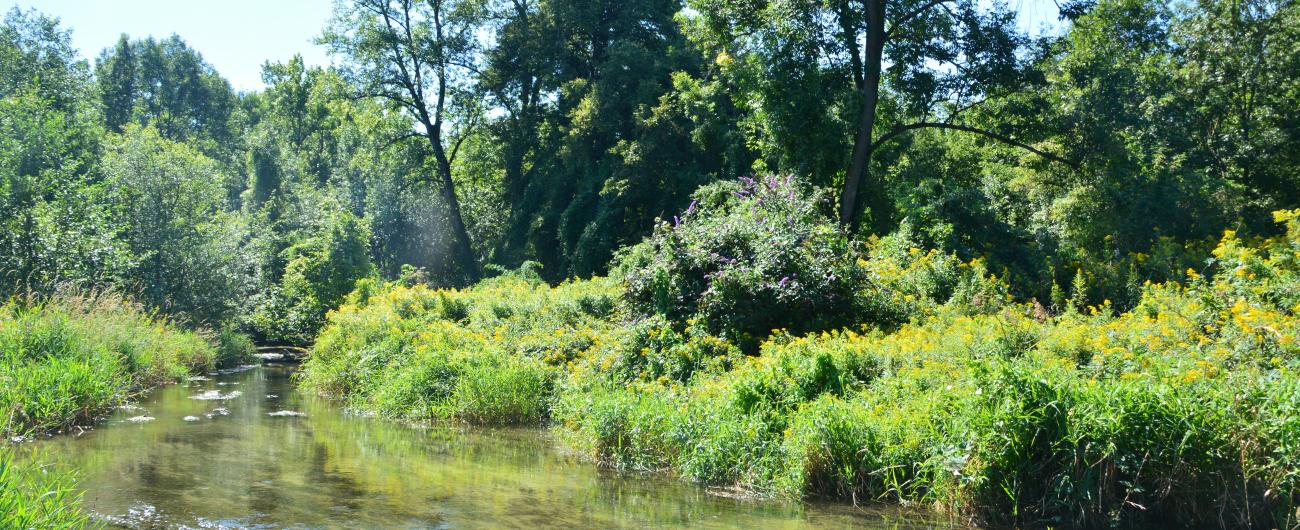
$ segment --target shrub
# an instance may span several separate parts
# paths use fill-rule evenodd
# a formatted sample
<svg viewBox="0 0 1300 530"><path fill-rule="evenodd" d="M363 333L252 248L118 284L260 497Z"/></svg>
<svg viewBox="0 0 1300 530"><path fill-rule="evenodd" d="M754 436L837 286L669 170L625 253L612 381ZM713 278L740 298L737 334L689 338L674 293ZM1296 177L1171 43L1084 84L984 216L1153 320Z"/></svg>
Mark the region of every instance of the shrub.
<svg viewBox="0 0 1300 530"><path fill-rule="evenodd" d="M215 365L219 368L228 368L242 365L253 361L256 348L250 337L227 326L224 326L217 331L214 338L217 354Z"/></svg>
<svg viewBox="0 0 1300 530"><path fill-rule="evenodd" d="M719 183L699 189L690 208L672 222L661 222L649 238L621 253L614 268L625 284L625 299L632 310L639 315L660 315L675 323L697 318L705 329L752 352L770 331L785 327L795 334L858 324L858 291L864 284L864 271L855 263L861 251L832 220L823 194L807 194L792 179L770 178Z"/></svg>
<svg viewBox="0 0 1300 530"><path fill-rule="evenodd" d="M618 292L607 280L569 282L553 288L541 281L536 274L527 270L503 274L465 290L434 290L421 285L364 285L365 296L352 295L351 302L332 312L299 376L302 384L325 395L345 399L354 407L391 417L446 420L485 424L538 423L549 416L559 367L569 367L617 327L609 320Z"/></svg>
<svg viewBox="0 0 1300 530"><path fill-rule="evenodd" d="M895 234L865 243L853 241L839 229L821 193L807 194L791 179L770 178L721 183L701 188L690 208L671 223L660 223L650 237L620 254L614 272L625 284L624 300L636 317L660 316L681 331L687 322L700 328L693 334L710 333L752 354L765 337L777 329L796 334L864 325L889 329L926 313L956 297L962 306L974 312L996 310L1007 302L1006 286L987 276L980 262L962 263L953 255L933 250L924 252L914 246L909 224Z"/></svg>

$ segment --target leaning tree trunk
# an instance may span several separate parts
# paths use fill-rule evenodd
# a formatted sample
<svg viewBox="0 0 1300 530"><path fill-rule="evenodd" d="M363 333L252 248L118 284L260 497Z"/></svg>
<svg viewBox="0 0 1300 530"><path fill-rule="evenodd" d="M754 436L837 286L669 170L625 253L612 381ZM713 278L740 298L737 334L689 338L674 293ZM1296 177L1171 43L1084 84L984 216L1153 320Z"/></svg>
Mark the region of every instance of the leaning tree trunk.
<svg viewBox="0 0 1300 530"><path fill-rule="evenodd" d="M453 250L455 261L470 281L477 281L480 277L480 271L464 221L452 178L451 164L442 146L440 139L434 134L430 134L428 139L432 142L437 165L440 193L448 209L448 214L453 236Z"/></svg>
<svg viewBox="0 0 1300 530"><path fill-rule="evenodd" d="M845 179L840 202L840 223L852 230L857 230L865 203L863 199L864 191L870 197L872 214L872 228L876 231L884 231L887 226L887 216L886 195L883 184L870 170L870 161L873 154L873 131L876 120L885 37L884 30L884 0L868 0L866 8L866 59L864 64L865 74L862 86L863 102L850 167Z"/></svg>

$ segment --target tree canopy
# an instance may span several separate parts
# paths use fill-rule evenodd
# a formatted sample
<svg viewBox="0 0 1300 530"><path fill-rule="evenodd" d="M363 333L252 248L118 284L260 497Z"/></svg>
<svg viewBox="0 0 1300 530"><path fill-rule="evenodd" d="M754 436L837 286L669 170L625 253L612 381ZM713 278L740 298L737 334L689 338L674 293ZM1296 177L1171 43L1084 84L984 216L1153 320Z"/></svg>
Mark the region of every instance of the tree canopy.
<svg viewBox="0 0 1300 530"><path fill-rule="evenodd" d="M1268 212L1297 206L1300 168L1300 64L1293 51L1300 40L1300 10L1293 2L1204 0L1174 5L1148 0L1103 0L1063 4L1058 30L1035 38L1021 32L1008 5L965 0L644 0L593 3L566 0L352 0L339 2L318 40L336 57L336 67L307 66L300 57L263 66L266 89L238 94L182 37L123 36L91 64L78 60L66 27L34 11L10 10L0 31L0 238L5 292L47 292L69 284L127 289L157 308L202 320L226 321L268 338L303 339L351 277L411 277L450 287L533 261L547 280L604 273L619 253L685 213L700 187L745 177L786 176L834 204L834 217L850 237L884 236L905 225L919 243L981 260L1009 281L1015 295L1056 308L1076 296L1133 304L1143 281L1178 279L1207 262L1209 242L1228 229L1265 236L1276 232ZM333 272L318 268L325 254L350 264ZM299 309L301 327L276 324Z"/></svg>

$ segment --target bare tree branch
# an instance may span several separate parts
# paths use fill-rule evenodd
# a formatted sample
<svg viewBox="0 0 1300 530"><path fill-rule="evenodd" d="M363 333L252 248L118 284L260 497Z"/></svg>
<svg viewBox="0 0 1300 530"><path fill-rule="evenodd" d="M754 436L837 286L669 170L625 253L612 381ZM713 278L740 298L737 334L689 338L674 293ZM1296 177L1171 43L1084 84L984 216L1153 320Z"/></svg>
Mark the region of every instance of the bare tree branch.
<svg viewBox="0 0 1300 530"><path fill-rule="evenodd" d="M931 0L907 13L892 22L891 27L886 31L885 40L887 41L893 39L895 30L926 11L934 7L944 3L953 1L955 0Z"/></svg>
<svg viewBox="0 0 1300 530"><path fill-rule="evenodd" d="M980 135L1033 153L1046 159L1063 164L1075 169L1079 169L1079 163L1055 154L1047 152L1004 135L970 126L943 122L917 122L899 127L883 135L871 145L873 149L878 148L886 142L911 131L924 128L934 128L961 131Z"/></svg>

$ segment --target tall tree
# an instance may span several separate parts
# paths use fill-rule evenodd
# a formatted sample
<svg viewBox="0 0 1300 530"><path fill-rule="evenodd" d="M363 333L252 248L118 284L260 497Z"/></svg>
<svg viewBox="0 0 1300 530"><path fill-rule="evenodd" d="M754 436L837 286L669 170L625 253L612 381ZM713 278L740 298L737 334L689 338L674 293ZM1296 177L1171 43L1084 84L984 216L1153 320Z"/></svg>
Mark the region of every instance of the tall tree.
<svg viewBox="0 0 1300 530"><path fill-rule="evenodd" d="M1030 79L1026 64L1034 56L1030 41L1014 29L1014 15L998 2L986 10L975 0L699 0L695 5L725 53L740 54L759 69L781 69L783 75L754 75L769 97L810 99L823 98L812 110L855 108L857 117L845 120L852 137L852 153L843 169L839 207L840 222L855 228L868 207L874 231L885 232L891 227L891 206L879 173L871 169L872 157L884 144L916 129L935 128L971 133L1029 150L1059 162L1066 159L1014 138L1009 132L962 121L970 109L1015 90ZM800 110L768 113L775 119L789 121L809 119ZM789 89L789 85L811 85L811 89ZM783 122L772 127L778 130L790 126ZM780 106L789 102L775 101L766 104Z"/></svg>
<svg viewBox="0 0 1300 530"><path fill-rule="evenodd" d="M109 207L95 183L102 131L96 124L98 117L91 96L87 63L78 59L68 31L60 27L57 20L33 11L10 10L0 23L0 298L16 293L46 293L60 286L73 285L91 288L103 285L124 264L125 252L112 238L115 231L110 220Z"/></svg>
<svg viewBox="0 0 1300 530"><path fill-rule="evenodd" d="M102 53L97 68L99 80L100 95L104 111L104 120L106 128L113 132L122 132L124 126L131 121L136 93L137 71L137 59L129 37L124 34L113 48Z"/></svg>
<svg viewBox="0 0 1300 530"><path fill-rule="evenodd" d="M473 0L355 0L337 4L332 22L319 40L344 61L342 72L358 89L358 96L382 99L409 115L416 123L415 130L394 140L421 136L428 141L434 158L435 181L445 205L454 242L455 259L466 276L473 280L480 276L479 266L462 214L451 168L470 125L465 111L473 106L471 87L479 58L477 36L482 20L481 4Z"/></svg>
<svg viewBox="0 0 1300 530"><path fill-rule="evenodd" d="M175 35L159 41L152 38L133 40L123 35L114 47L104 50L97 61L96 70L101 100L105 108L104 118L107 128L120 131L127 122L154 126L165 139L194 143L207 155L225 162L231 161L239 139L231 123L236 103L236 97L229 84L200 54Z"/></svg>
<svg viewBox="0 0 1300 530"><path fill-rule="evenodd" d="M225 243L226 223L231 221L225 206L221 165L187 145L166 140L151 128L130 125L119 135L111 137L102 165L109 198L115 206L123 229L120 237L127 243L136 261L127 273L126 284L137 289L140 301L169 313L186 315L202 323L217 323L226 318L247 294L241 286L245 278L238 264L240 252Z"/></svg>
<svg viewBox="0 0 1300 530"><path fill-rule="evenodd" d="M1300 188L1294 184L1300 171L1300 51L1300 3L1287 0L1200 0L1193 5L1184 7L1171 29L1177 65L1177 84L1192 108L1191 127L1197 131L1204 165L1218 176L1243 186L1252 200L1247 215L1264 227L1271 226L1269 212L1300 200Z"/></svg>
<svg viewBox="0 0 1300 530"><path fill-rule="evenodd" d="M711 108L716 101L728 99L725 94L700 88L694 80L704 63L688 43L675 17L683 9L680 0L525 1L503 0L496 4L495 46L489 53L482 86L492 95L490 103L503 110L490 129L500 145L505 196L512 209L496 259L512 265L529 259L544 263L544 273L552 279L601 273L615 249L644 237L657 218L667 218L688 204L690 191L712 179L736 174L723 150L715 151L714 115L726 116L726 108Z"/></svg>
<svg viewBox="0 0 1300 530"><path fill-rule="evenodd" d="M46 16L34 10L23 11L15 7L6 13L0 27L0 97L10 96L31 87L40 97L49 101L54 108L61 111L71 111L73 106L80 101L89 76L85 62L77 58L77 51L72 47L70 31L59 26L59 19Z"/></svg>

